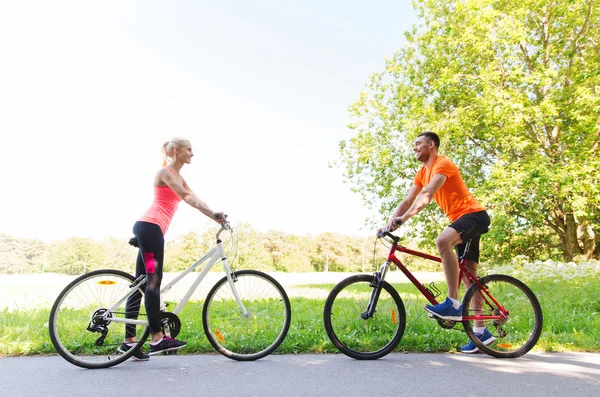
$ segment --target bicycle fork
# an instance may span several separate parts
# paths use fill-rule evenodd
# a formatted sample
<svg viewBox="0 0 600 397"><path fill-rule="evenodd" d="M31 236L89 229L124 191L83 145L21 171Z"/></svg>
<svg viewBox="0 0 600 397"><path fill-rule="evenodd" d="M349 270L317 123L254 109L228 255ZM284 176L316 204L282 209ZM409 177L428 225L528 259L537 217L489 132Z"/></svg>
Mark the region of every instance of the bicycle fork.
<svg viewBox="0 0 600 397"><path fill-rule="evenodd" d="M249 318L250 314L247 309L244 305L241 299L237 290L236 284L238 280L234 270L232 267L230 267L225 256L221 241L217 241L218 251L221 255L221 260L222 260L228 282L229 285L236 301L244 318Z"/></svg>
<svg viewBox="0 0 600 397"><path fill-rule="evenodd" d="M374 313L376 312L376 308L385 276L390 265L390 261L387 261L381 266L380 271L373 273L374 278L370 285L373 289L370 298L366 311L361 314L361 318L366 320L373 317Z"/></svg>

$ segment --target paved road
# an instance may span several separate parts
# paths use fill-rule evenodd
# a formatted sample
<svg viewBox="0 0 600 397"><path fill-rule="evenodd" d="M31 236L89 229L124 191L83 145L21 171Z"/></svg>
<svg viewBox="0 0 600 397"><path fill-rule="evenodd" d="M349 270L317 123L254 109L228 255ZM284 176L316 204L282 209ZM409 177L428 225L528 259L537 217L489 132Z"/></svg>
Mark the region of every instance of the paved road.
<svg viewBox="0 0 600 397"><path fill-rule="evenodd" d="M519 359L501 360L482 355L440 354L398 354L389 355L376 361L357 361L342 355L272 355L256 362L237 362L218 355L185 355L152 357L147 363L130 361L106 370L86 370L73 366L57 356L41 357L0 358L0 396L48 396L52 397L121 395L126 396L275 396L343 397L362 396L538 396L600 396L600 354L577 353L529 354Z"/></svg>

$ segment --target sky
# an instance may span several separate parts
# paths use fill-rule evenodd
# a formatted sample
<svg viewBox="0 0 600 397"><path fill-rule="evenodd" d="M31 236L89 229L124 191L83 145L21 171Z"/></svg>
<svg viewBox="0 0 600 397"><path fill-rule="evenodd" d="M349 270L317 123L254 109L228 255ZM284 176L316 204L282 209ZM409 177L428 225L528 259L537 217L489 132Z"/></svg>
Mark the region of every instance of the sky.
<svg viewBox="0 0 600 397"><path fill-rule="evenodd" d="M72 1L0 1L0 140L3 183L0 192L0 234L54 241L76 236L95 238L128 238L134 223L152 202L152 179L161 165L160 146L172 137L182 136L190 139L195 155L191 164L183 167L182 174L194 192L214 210L227 212L232 222L247 222L260 231L278 230L299 235L333 232L363 236L373 232L364 222L370 214L357 193L352 192L342 176L343 169L328 166L339 158L338 142L352 137L348 109L368 83L370 74L384 70L384 61L405 44L404 33L418 21L409 1L287 0L228 1ZM165 239L170 240L190 231L202 232L212 222L182 201Z"/></svg>

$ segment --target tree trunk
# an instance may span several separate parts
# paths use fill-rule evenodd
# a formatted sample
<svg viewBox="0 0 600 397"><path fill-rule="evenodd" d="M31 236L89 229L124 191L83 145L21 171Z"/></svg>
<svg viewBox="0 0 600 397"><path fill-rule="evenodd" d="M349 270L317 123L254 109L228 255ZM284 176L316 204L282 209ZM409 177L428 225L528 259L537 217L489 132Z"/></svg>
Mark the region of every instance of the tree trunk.
<svg viewBox="0 0 600 397"><path fill-rule="evenodd" d="M591 224L581 225L582 234L581 232L581 237L583 249L583 254L585 259L589 259L593 256L596 245L596 236Z"/></svg>
<svg viewBox="0 0 600 397"><path fill-rule="evenodd" d="M564 252L565 260L570 261L574 259L576 255L581 255L582 251L577 237L577 223L573 214L571 210L565 213L565 239Z"/></svg>

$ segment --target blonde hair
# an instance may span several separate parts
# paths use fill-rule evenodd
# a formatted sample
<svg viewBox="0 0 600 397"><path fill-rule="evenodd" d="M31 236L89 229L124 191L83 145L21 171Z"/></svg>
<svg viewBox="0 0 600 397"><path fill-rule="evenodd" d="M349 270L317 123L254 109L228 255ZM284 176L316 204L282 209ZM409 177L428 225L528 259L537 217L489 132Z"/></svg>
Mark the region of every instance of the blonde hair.
<svg viewBox="0 0 600 397"><path fill-rule="evenodd" d="M172 160L175 154L175 150L183 146L188 145L189 147L190 141L186 138L181 137L177 137L165 142L162 146L161 151L163 155L163 166L165 166L169 163L168 159Z"/></svg>

